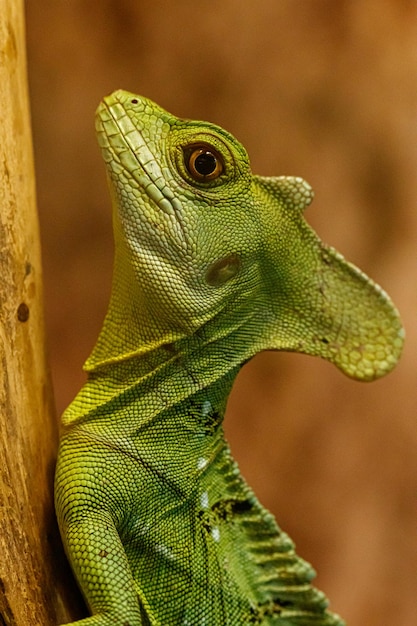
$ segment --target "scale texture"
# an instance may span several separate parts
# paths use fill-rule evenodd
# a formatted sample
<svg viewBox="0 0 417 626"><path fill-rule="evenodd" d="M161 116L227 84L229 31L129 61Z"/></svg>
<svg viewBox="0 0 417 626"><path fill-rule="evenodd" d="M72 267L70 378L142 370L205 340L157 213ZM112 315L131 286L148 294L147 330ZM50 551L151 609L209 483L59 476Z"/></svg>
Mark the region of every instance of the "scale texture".
<svg viewBox="0 0 417 626"><path fill-rule="evenodd" d="M383 290L331 248L322 243L304 220L303 211L312 199L311 187L298 177L265 178L251 174L247 152L233 136L213 124L179 119L145 98L120 90L105 98L97 110L96 127L112 195L115 244L115 260L111 302L97 343L86 364L88 380L64 414L55 489L57 515L66 552L92 615L73 624L92 626L237 626L242 624L285 626L342 626L344 622L328 610L327 598L310 584L315 575L311 566L296 555L293 544L245 483L224 439L222 424L229 392L240 367L259 351L268 349L296 351L325 358L350 377L372 381L391 370L400 356L404 336L398 313Z"/></svg>

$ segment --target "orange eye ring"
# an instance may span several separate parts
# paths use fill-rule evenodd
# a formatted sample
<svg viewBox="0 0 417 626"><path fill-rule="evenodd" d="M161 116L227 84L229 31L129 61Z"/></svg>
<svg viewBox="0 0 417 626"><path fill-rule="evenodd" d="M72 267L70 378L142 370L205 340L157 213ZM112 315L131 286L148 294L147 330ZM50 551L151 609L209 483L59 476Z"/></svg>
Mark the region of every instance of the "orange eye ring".
<svg viewBox="0 0 417 626"><path fill-rule="evenodd" d="M195 145L188 148L186 155L186 162L187 170L195 181L200 182L212 181L217 178L223 173L224 167L223 160L220 154L215 149L210 146L202 145Z"/></svg>

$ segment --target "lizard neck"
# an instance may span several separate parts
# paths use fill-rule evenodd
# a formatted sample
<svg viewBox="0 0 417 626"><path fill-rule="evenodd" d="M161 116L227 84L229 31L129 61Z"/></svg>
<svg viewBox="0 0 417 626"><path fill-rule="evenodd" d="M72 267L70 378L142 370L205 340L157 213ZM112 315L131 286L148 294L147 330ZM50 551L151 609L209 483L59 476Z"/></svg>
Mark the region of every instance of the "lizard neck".
<svg viewBox="0 0 417 626"><path fill-rule="evenodd" d="M256 352L251 342L247 324L240 321L233 330L229 327L227 335L220 331L214 334L210 328L201 328L199 333L173 343L156 348L143 354L98 368L89 374L87 382L63 415L63 426L93 419L110 420L118 413L117 408L135 402L135 420L150 420L159 413L205 390L204 397L215 412L223 415L228 397L235 379L242 365Z"/></svg>

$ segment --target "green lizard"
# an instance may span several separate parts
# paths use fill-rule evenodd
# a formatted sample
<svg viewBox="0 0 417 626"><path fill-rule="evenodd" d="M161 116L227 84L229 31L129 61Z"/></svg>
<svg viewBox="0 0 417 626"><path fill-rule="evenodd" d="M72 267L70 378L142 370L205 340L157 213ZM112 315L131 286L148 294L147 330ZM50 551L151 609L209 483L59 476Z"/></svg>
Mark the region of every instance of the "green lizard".
<svg viewBox="0 0 417 626"><path fill-rule="evenodd" d="M290 626L342 626L342 619L328 611L326 597L311 585L314 569L295 554L293 543L261 505L243 479L225 441L222 426L227 398L240 367L257 352L268 349L296 351L324 357L354 379L372 380L390 371L399 358L404 336L398 313L385 293L334 250L323 245L301 216L313 195L308 183L297 177L268 178L252 175L246 151L229 133L212 124L178 119L146 99L121 90L103 100L97 111L97 133L108 175L114 211L115 261L111 301L98 341L85 366L89 379L65 413L56 474L56 510L66 551L92 615L73 624L92 625L218 626L248 624Z"/></svg>

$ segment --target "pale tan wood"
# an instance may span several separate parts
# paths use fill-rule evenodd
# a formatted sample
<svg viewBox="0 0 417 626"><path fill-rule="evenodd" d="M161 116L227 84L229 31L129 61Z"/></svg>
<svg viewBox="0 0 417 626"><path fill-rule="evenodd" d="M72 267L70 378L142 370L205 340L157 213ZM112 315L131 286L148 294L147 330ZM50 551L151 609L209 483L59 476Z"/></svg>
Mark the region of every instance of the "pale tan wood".
<svg viewBox="0 0 417 626"><path fill-rule="evenodd" d="M57 428L53 408L51 386L45 358L39 235L35 201L35 188L27 88L24 34L23 2L19 0L0 0L0 624L11 626L55 625L70 620L64 605L71 604L63 577L67 567L57 538L53 509L53 473L57 442Z"/></svg>

